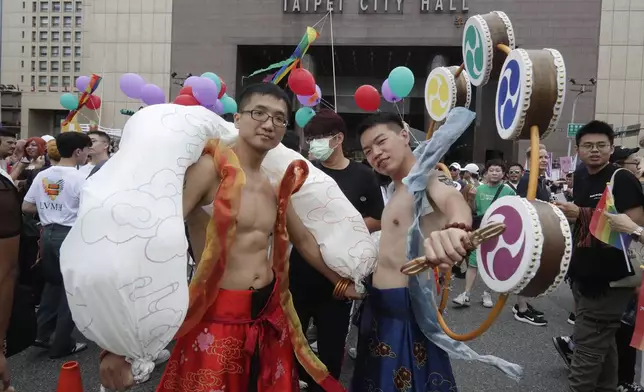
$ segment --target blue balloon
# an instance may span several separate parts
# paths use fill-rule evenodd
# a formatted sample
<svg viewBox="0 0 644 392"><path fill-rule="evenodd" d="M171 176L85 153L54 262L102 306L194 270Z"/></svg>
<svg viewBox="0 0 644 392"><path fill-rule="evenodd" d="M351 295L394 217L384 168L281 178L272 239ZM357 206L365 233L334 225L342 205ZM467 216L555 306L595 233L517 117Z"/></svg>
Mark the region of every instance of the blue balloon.
<svg viewBox="0 0 644 392"><path fill-rule="evenodd" d="M223 114L236 113L238 109L237 104L234 99L228 96L221 98L221 102L223 106Z"/></svg>
<svg viewBox="0 0 644 392"><path fill-rule="evenodd" d="M415 83L415 79L412 71L408 68L403 66L399 66L391 71L388 78L389 82L389 86L391 91L394 95L398 97L403 98L407 97L410 93Z"/></svg>
<svg viewBox="0 0 644 392"><path fill-rule="evenodd" d="M221 79L215 73L211 72L205 72L200 76L211 80L217 85L217 91L220 91L221 89Z"/></svg>
<svg viewBox="0 0 644 392"><path fill-rule="evenodd" d="M295 118L297 125L303 128L304 128L309 121L314 117L316 113L315 112L312 108L308 107L301 107L296 113Z"/></svg>
<svg viewBox="0 0 644 392"><path fill-rule="evenodd" d="M72 111L77 109L78 107L79 102L78 97L74 94L70 93L66 93L62 95L61 94L60 101L61 106L68 110Z"/></svg>

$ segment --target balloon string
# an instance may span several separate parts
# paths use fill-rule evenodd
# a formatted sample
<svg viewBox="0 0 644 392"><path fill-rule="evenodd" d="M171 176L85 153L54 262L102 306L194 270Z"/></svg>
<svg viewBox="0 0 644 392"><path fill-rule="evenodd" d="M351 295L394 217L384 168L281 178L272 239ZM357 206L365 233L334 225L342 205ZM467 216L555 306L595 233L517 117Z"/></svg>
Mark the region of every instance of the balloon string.
<svg viewBox="0 0 644 392"><path fill-rule="evenodd" d="M335 106L328 101L321 97L320 98L322 103L328 107L330 109L335 110L334 107Z"/></svg>

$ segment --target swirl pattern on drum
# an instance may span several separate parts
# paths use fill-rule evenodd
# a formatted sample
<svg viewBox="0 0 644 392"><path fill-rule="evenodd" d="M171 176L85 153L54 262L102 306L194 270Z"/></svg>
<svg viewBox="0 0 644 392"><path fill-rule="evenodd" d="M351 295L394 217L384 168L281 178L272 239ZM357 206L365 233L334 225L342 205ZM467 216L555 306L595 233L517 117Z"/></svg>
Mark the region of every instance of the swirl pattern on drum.
<svg viewBox="0 0 644 392"><path fill-rule="evenodd" d="M431 118L437 121L443 121L447 116L449 112L453 107L456 100L456 88L453 74L446 67L438 67L431 72L427 79L425 89L425 100L426 108Z"/></svg>
<svg viewBox="0 0 644 392"><path fill-rule="evenodd" d="M483 243L476 251L480 275L488 287L494 291L501 293L516 293L521 291L535 275L538 269L543 241L541 230L536 213L530 204L520 197L506 196L492 204L483 218L482 225L497 222L503 223L507 226L505 231L501 236Z"/></svg>
<svg viewBox="0 0 644 392"><path fill-rule="evenodd" d="M524 127L526 115L530 106L530 98L532 93L533 77L532 63L529 57L525 51L521 49L517 49L512 51L506 60L503 66L496 96L495 114L497 130L501 138L506 139L513 139L519 136L521 131Z"/></svg>

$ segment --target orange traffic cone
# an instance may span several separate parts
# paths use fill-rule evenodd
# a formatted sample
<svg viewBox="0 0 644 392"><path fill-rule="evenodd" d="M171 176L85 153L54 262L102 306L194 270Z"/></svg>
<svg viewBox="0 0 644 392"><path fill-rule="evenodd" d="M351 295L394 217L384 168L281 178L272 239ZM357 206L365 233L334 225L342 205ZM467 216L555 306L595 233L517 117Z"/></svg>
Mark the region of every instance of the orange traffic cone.
<svg viewBox="0 0 644 392"><path fill-rule="evenodd" d="M62 365L58 381L57 392L83 392L82 379L81 380L80 368L78 362L74 361L69 361Z"/></svg>

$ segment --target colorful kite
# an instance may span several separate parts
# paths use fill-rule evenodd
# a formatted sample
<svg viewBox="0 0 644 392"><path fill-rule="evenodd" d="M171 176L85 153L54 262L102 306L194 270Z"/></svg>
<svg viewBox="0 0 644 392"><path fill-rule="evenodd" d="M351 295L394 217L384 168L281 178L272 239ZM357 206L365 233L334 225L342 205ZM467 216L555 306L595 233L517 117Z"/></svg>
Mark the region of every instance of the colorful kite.
<svg viewBox="0 0 644 392"><path fill-rule="evenodd" d="M258 70L249 75L248 78L274 69L279 68L277 72L264 78L264 82L269 82L277 84L297 65L314 41L319 37L319 33L312 27L307 27L306 32L299 43L291 56L287 59L271 65L266 68Z"/></svg>
<svg viewBox="0 0 644 392"><path fill-rule="evenodd" d="M86 105L90 98L90 97L96 90L100 84L102 77L95 74L92 74L90 81L87 87L83 92L79 99L78 107L74 110L70 111L67 117L63 120L61 124L63 127L73 120L77 113Z"/></svg>

